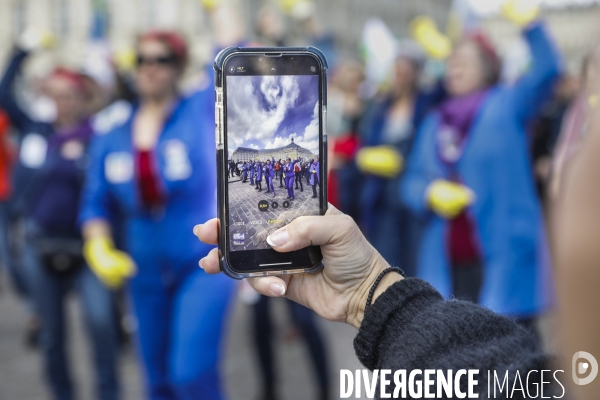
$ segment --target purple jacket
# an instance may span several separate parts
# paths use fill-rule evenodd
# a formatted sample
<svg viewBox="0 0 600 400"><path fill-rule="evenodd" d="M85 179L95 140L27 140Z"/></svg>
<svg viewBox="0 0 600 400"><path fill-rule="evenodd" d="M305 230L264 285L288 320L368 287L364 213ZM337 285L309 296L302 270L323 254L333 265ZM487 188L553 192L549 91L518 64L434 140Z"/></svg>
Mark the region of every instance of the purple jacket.
<svg viewBox="0 0 600 400"><path fill-rule="evenodd" d="M262 162L260 162L256 164L256 170L257 174L256 179L260 181L262 178L263 172L262 165L263 167Z"/></svg>
<svg viewBox="0 0 600 400"><path fill-rule="evenodd" d="M285 176L288 177L293 177L295 176L294 167L296 163L295 159L294 161L293 161L289 164L284 165L283 170L285 172Z"/></svg>

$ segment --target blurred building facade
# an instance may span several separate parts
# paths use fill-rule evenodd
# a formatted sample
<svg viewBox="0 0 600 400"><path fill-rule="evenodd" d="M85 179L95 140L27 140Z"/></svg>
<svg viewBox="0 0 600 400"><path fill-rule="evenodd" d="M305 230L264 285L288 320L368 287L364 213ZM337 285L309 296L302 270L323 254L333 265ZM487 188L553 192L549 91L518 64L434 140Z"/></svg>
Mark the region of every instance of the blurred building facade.
<svg viewBox="0 0 600 400"><path fill-rule="evenodd" d="M181 31L191 43L191 60L197 64L210 62L212 57L210 24L207 13L200 0L1 0L0 5L0 65L4 64L14 42L25 29L32 26L51 31L56 35L59 45L55 51L43 56L47 64L58 63L77 66L85 55L86 46L93 32L104 34L114 51L131 47L139 33L152 27L172 28ZM359 47L362 28L368 17L380 17L397 37L407 37L409 20L418 15L429 15L444 30L447 25L453 1L449 0L378 0L374 1L356 0L313 0L314 15L319 29L334 36L338 52L355 58ZM597 4L589 3L579 7L575 1L572 6L551 9L545 13L560 48L569 60L569 65L574 69L596 35L600 15ZM483 25L503 51L508 48L518 36L518 30L500 17L491 15L483 20ZM251 28L255 24L257 12L266 5L277 6L287 2L280 0L229 0L240 15L250 38L255 34ZM286 17L288 30L299 32L300 22L291 17Z"/></svg>
<svg viewBox="0 0 600 400"><path fill-rule="evenodd" d="M289 157L293 159L303 158L308 160L314 158L315 154L308 150L294 143L293 138L291 143L282 147L270 149L255 149L242 147L238 147L232 154L231 159L237 162L251 161L255 160L262 161L273 158L276 160L283 160Z"/></svg>

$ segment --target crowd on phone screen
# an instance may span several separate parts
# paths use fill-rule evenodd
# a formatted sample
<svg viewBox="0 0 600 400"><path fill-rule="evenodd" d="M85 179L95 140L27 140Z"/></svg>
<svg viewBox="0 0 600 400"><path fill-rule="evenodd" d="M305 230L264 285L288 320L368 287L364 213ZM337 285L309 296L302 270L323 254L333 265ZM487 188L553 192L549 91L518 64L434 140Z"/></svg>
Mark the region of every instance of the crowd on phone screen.
<svg viewBox="0 0 600 400"><path fill-rule="evenodd" d="M291 159L281 160L283 159L275 160L273 157L264 161L257 160L237 162L233 160L229 160L228 165L228 175L231 178L239 177L240 183L245 183L249 180L258 192L263 192L262 184L263 178L266 185L266 194L270 194L274 197L276 196L275 187L273 183L279 181L279 188L284 188L287 195L286 199L295 200L294 191L304 192L304 186L303 181L306 180L306 186L312 187L312 198L317 198L320 189L320 169L318 155L308 160L300 158L293 161Z"/></svg>
<svg viewBox="0 0 600 400"><path fill-rule="evenodd" d="M191 235L193 225L216 216L215 198L207 194L215 187L213 90L210 83L188 95L175 89L188 60L188 47L180 35L169 31L150 31L139 37L135 70L127 74L114 68L111 85L102 86L92 73L58 66L45 80L42 92L25 107L15 85L24 60L37 49L16 46L0 83L0 261L30 315L26 329L27 342L41 350L49 388L57 400L77 399L68 361L64 301L69 289L79 292L92 345L98 399L109 400L119 398L118 352L129 332L122 326L123 314L131 312L137 320L136 335L149 399L219 399L224 396L218 367L227 311L234 283L225 277L208 277L196 264L210 249ZM357 220L365 235L390 264L400 266L409 275L424 278L445 296L466 299L511 316L535 331L535 320L553 305L551 267L542 208L547 197L560 191L560 173L581 144L586 128L586 116L599 102L577 84L578 78L562 72L560 57L542 21L526 26L522 34L532 53L532 64L519 80L511 84L500 82L501 60L488 38L477 31L464 36L446 63L445 73L426 86L419 85L428 56L418 45L409 41L398 47L389 82L371 96L364 95L365 72L360 61L341 60L335 56L332 36L320 33L307 23L308 41L330 54L329 106L336 121L329 130L329 198L334 205ZM315 199L321 181L318 157L311 159L271 159L229 163L227 174L260 191L293 199L298 191L311 190ZM272 336L268 298L262 297L253 305L254 326L265 399L276 399ZM293 319L308 343L323 400L330 396L326 344L309 309L289 303ZM392 176L365 169L357 162L357 152L392 148L404 165ZM257 20L257 37L265 45L287 45L283 32L264 29L270 11L263 11ZM50 97L57 111L50 121L36 116L35 108ZM581 81L598 72L586 61ZM457 198L451 205L437 198L445 193Z"/></svg>

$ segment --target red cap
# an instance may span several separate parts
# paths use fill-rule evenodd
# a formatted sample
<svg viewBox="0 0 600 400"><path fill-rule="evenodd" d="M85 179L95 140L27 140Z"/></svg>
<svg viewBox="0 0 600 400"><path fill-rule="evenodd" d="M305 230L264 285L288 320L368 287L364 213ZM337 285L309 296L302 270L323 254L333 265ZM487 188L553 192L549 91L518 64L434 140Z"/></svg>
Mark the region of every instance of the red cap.
<svg viewBox="0 0 600 400"><path fill-rule="evenodd" d="M490 84L494 84L499 78L501 70L501 60L496 51L495 47L487 35L480 31L473 31L466 35L465 39L475 44L484 56L486 60L487 67L489 68Z"/></svg>
<svg viewBox="0 0 600 400"><path fill-rule="evenodd" d="M81 93L86 96L90 95L89 78L85 75L75 70L63 67L58 67L51 73L50 78L59 78L63 79L67 81L77 90Z"/></svg>
<svg viewBox="0 0 600 400"><path fill-rule="evenodd" d="M174 31L160 30L154 30L144 33L140 38L140 42L151 40L159 41L167 45L177 60L177 63L182 66L187 62L188 54L188 48L185 39L178 33Z"/></svg>

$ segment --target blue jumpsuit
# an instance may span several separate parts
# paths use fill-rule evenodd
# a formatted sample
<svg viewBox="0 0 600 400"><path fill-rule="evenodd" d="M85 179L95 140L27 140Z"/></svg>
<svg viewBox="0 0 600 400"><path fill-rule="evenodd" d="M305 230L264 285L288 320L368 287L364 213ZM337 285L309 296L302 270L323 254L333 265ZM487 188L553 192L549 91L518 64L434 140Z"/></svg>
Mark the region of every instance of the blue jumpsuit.
<svg viewBox="0 0 600 400"><path fill-rule="evenodd" d="M319 169L320 165L318 161L316 161L311 164L309 168L310 172L310 184L313 188L313 197L317 197L317 192L316 188L320 183L320 173ZM314 169L314 173L312 172Z"/></svg>
<svg viewBox="0 0 600 400"><path fill-rule="evenodd" d="M250 163L249 166L250 184L253 185L255 184L254 179L254 171L255 167L254 163Z"/></svg>
<svg viewBox="0 0 600 400"><path fill-rule="evenodd" d="M263 167L262 162L258 162L256 165L256 172L257 170L256 179L256 184L258 189L262 190L262 187L261 182L262 184Z"/></svg>
<svg viewBox="0 0 600 400"><path fill-rule="evenodd" d="M273 180L275 173L274 167L275 161L273 157L271 163L272 164L267 164L265 167L265 172L267 187L267 192L272 192L273 194L275 193L274 189Z"/></svg>
<svg viewBox="0 0 600 400"><path fill-rule="evenodd" d="M285 183L288 193L288 197L290 198L294 198L294 184L295 176L294 167L296 163L296 161L292 161L288 164L285 164L283 168L285 175Z"/></svg>
<svg viewBox="0 0 600 400"><path fill-rule="evenodd" d="M248 171L248 167L247 164L244 163L242 167L242 178L243 176L242 182L246 182L247 178Z"/></svg>
<svg viewBox="0 0 600 400"><path fill-rule="evenodd" d="M137 264L137 275L130 280L129 287L138 324L139 344L147 378L147 397L152 400L197 399L217 400L222 399L218 369L218 362L225 315L233 281L224 276L210 276L198 267L198 260L209 252L212 247L199 242L192 232L194 225L216 216L216 175L214 157L214 123L212 90L206 90L188 98L180 99L164 126L155 149L159 183L166 199L162 209L149 209L141 204L134 169L134 150L132 146L132 117L123 125L102 136L96 136L92 144L90 165L88 170L80 217L82 223L96 218L107 219L110 214L106 206L109 201L117 203L123 219L125 248Z"/></svg>

